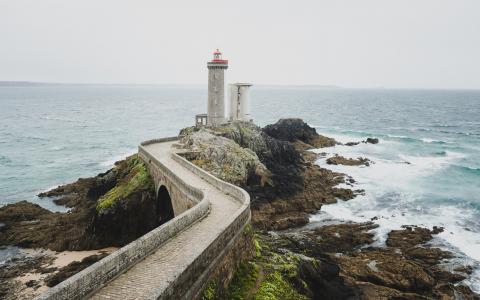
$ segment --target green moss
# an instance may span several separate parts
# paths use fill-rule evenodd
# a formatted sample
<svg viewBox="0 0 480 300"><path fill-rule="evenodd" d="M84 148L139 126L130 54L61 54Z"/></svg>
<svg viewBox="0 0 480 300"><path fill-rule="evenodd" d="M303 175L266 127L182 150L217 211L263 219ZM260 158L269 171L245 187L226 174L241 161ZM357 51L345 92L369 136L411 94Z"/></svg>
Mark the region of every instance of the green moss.
<svg viewBox="0 0 480 300"><path fill-rule="evenodd" d="M259 272L259 267L256 263L252 262L242 263L237 270L232 281L229 286L225 299L238 300L247 299L248 294L253 290L256 285L257 279Z"/></svg>
<svg viewBox="0 0 480 300"><path fill-rule="evenodd" d="M109 191L98 200L96 208L99 212L115 205L119 200L127 198L130 195L141 188L147 188L153 186L153 182L144 163L135 155L127 160L126 165L128 173L126 180L122 180L121 182L117 183L117 185Z"/></svg>
<svg viewBox="0 0 480 300"><path fill-rule="evenodd" d="M201 300L211 300L215 299L216 293L216 286L215 282L211 281L204 290L202 296Z"/></svg>
<svg viewBox="0 0 480 300"><path fill-rule="evenodd" d="M260 257L261 256L261 252L262 248L258 240L254 238L253 241L255 248L255 253L256 257Z"/></svg>
<svg viewBox="0 0 480 300"><path fill-rule="evenodd" d="M287 281L284 278L280 272L274 272L270 273L260 285L254 299L259 300L295 300L308 299L307 297L297 292L293 286Z"/></svg>
<svg viewBox="0 0 480 300"><path fill-rule="evenodd" d="M244 235L246 236L253 237L254 235L254 231L251 224L249 222L245 227L243 231Z"/></svg>
<svg viewBox="0 0 480 300"><path fill-rule="evenodd" d="M285 276L289 278L293 278L297 276L297 266L300 261L298 257L294 255L289 252L281 255L276 253L271 253L270 258L269 256L268 263L269 267L276 271L281 272Z"/></svg>
<svg viewBox="0 0 480 300"><path fill-rule="evenodd" d="M250 233L251 229L245 228L244 233L253 235L253 241L256 251L256 255L253 260L247 264L241 265L237 270L232 281L227 290L226 297L221 299L244 299L267 300L286 300L309 299L305 295L301 294L292 283L295 282L300 282L304 289L307 289L307 284L300 280L298 274L298 266L305 258L300 255L287 251L278 252L279 246L274 244L262 235L254 232Z"/></svg>

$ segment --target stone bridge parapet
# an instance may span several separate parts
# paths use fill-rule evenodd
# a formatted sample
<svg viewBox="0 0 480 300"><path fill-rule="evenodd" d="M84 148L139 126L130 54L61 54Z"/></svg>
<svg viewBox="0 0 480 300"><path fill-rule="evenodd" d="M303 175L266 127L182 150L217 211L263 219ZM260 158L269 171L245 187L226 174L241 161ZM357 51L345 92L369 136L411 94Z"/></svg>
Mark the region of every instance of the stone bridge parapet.
<svg viewBox="0 0 480 300"><path fill-rule="evenodd" d="M178 202L174 205L175 217L167 222L57 285L36 299L79 299L97 296L92 298L99 298L96 291L103 290L120 275L128 277L132 267L159 249L177 235L184 236L183 232L195 227L197 222L205 223L201 220L214 218L222 213L217 211L211 218L209 215L212 205L210 201L226 201L237 202L235 210L230 210L229 214L224 216L223 223L219 223L218 228L205 246L200 247L194 258L185 266L179 265L173 280L164 281L155 286L147 287L148 294L141 297L147 299L196 299L205 286L211 273L231 248L250 220L250 197L246 191L215 177L196 166L184 158L177 154L178 150L171 150L160 159L147 150L149 145L167 143L172 144L177 138L152 139L139 145L139 156L147 164L149 171L154 179L157 191L160 185L165 185L172 198L172 202ZM198 179L189 182L195 182L201 179L203 186L207 187L208 191L189 184L171 169L184 168L184 174ZM123 299L128 299L130 294L127 288L124 295L114 295L113 298L123 296ZM210 190L215 194L223 195L224 199L218 197L209 198ZM196 246L197 241L192 241L192 246ZM168 160L168 164L162 163L164 159ZM216 209L223 206L215 204Z"/></svg>

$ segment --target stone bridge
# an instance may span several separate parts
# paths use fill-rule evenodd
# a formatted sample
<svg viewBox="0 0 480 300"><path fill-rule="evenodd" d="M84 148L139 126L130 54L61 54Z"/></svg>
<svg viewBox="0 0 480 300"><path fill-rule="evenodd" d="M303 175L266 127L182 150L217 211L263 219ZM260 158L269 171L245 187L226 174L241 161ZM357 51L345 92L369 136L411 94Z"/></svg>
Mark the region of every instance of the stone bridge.
<svg viewBox="0 0 480 300"><path fill-rule="evenodd" d="M136 240L52 288L36 299L196 299L207 283L209 276L238 238L250 219L250 201L248 193L207 173L180 156L177 137L146 141L139 146L139 155L147 165L154 180L158 199L163 213L162 218L170 220Z"/></svg>

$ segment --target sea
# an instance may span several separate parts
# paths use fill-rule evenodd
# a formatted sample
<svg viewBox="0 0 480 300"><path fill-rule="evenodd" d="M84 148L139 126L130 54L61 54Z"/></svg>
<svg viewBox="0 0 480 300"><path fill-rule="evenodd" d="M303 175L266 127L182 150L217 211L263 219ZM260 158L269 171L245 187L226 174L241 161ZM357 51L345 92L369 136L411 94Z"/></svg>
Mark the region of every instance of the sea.
<svg viewBox="0 0 480 300"><path fill-rule="evenodd" d="M375 231L376 244L383 245L390 229L399 229L402 225L441 226L446 229L430 243L456 253L456 262L473 265L476 271L464 282L480 293L480 90L355 89L295 86L253 86L251 90L251 116L260 127L275 122L281 118L301 118L322 134L332 137L343 143L361 141L369 137L379 138L379 144L339 145L314 151L325 154L317 162L320 166L351 175L356 182L353 188L366 190L364 194L352 200L324 206L318 213L311 216L311 223L332 221L372 221L380 225ZM180 129L194 124L194 115L206 112L207 89L201 86L124 85L37 85L33 86L0 86L0 206L23 200L31 201L53 211L67 211L65 207L55 205L50 199L40 199L36 195L53 187L108 170L116 161L136 152L139 143L147 139L177 135ZM351 158L364 157L374 161L369 167L326 165L326 158L336 154ZM13 250L9 248L0 251L5 256L11 255Z"/></svg>

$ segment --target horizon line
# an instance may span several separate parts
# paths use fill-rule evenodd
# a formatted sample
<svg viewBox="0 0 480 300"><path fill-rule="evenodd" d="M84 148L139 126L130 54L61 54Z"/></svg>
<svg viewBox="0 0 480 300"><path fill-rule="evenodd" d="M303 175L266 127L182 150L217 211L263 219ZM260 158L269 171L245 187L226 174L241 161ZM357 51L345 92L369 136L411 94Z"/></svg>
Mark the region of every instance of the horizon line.
<svg viewBox="0 0 480 300"><path fill-rule="evenodd" d="M173 83L86 83L64 82L27 81L0 80L0 87L21 87L55 85L67 85L90 86L180 86L195 86L202 87L206 84L194 83L187 84ZM444 88L436 87L394 87L380 86L358 87L349 87L330 84L279 84L261 83L257 84L253 83L253 86L262 87L312 87L330 89L374 89L397 90L456 90L475 91L480 90L480 88L462 88L448 87Z"/></svg>

